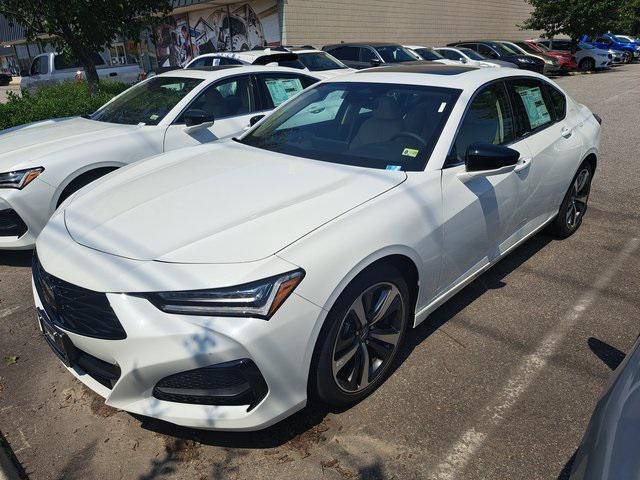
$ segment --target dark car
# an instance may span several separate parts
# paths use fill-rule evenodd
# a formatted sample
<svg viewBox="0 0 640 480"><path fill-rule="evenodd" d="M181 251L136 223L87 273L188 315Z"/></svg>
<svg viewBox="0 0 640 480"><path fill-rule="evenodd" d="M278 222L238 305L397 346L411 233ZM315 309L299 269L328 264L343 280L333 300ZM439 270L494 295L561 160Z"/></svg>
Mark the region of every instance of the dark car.
<svg viewBox="0 0 640 480"><path fill-rule="evenodd" d="M513 63L517 65L522 69L533 71L539 73L543 73L545 64L544 61L518 52L501 43L495 41L473 40L475 41L454 42L447 46L468 48L475 51L489 59L501 60Z"/></svg>
<svg viewBox="0 0 640 480"><path fill-rule="evenodd" d="M597 404L574 460L570 480L623 480L640 478L640 456L638 452L638 440L640 433L640 336L635 345L616 369L606 388ZM609 352L608 358L616 357ZM620 357L622 352L616 352Z"/></svg>
<svg viewBox="0 0 640 480"><path fill-rule="evenodd" d="M352 43L343 43L323 46L323 50L329 53L340 60L348 66L357 69L367 68L392 63L398 63L415 61L417 59L406 48L399 44L379 42L356 42Z"/></svg>

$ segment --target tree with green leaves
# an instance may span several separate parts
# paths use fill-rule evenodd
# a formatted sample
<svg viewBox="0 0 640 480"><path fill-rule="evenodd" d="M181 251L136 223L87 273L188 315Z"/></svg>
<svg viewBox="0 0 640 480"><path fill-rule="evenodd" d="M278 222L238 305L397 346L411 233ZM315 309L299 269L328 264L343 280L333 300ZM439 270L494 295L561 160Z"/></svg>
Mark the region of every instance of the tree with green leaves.
<svg viewBox="0 0 640 480"><path fill-rule="evenodd" d="M29 41L37 40L50 42L61 52L73 55L83 65L90 90L94 91L99 81L95 61L95 53L104 49L119 35L137 38L142 30L156 23L172 9L168 0L0 0L0 13L10 21L18 24L25 28L26 36Z"/></svg>
<svg viewBox="0 0 640 480"><path fill-rule="evenodd" d="M596 36L611 31L619 33L630 33L639 18L640 0L526 0L533 8L529 18L519 28L543 31L545 36L552 37L561 34L569 36L576 44L582 35Z"/></svg>

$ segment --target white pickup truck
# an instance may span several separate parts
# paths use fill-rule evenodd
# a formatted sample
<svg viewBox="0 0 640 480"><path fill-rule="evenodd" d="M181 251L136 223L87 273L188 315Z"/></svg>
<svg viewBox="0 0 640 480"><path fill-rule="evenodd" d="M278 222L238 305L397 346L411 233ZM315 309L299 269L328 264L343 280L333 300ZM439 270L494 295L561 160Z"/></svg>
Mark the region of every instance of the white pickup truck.
<svg viewBox="0 0 640 480"><path fill-rule="evenodd" d="M21 88L31 89L42 85L77 79L81 75L84 79L84 70L80 63L64 55L56 53L45 53L35 57L31 65L28 75L23 75L20 84ZM138 81L142 72L141 68L137 65L122 65L114 66L106 65L100 54L96 54L94 59L98 75L100 79L107 79L122 82L128 84L132 84Z"/></svg>

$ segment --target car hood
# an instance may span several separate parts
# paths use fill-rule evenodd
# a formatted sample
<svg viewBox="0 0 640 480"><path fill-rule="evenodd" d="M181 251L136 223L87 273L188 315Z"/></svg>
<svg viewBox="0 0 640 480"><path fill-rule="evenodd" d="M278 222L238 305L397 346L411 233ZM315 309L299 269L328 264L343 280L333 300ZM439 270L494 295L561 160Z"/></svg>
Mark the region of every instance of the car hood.
<svg viewBox="0 0 640 480"><path fill-rule="evenodd" d="M92 144L96 141L130 132L141 127L129 125L122 125L95 121L79 117L55 119L23 125L0 131L0 172L42 166L40 160L44 156L55 154L62 150L71 149L84 144Z"/></svg>
<svg viewBox="0 0 640 480"><path fill-rule="evenodd" d="M232 263L253 261L268 257L338 216L398 185L406 179L406 173L347 166L305 159L258 149L232 141L223 142L174 151L124 168L73 198L64 211L66 227L72 238L80 244L106 253L137 260L153 260L176 263Z"/></svg>

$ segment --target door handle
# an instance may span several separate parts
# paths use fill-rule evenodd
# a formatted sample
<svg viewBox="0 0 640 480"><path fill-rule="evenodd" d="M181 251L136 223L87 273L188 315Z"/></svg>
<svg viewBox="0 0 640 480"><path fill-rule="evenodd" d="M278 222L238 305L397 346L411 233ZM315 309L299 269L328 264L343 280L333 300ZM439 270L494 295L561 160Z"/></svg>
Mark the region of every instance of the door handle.
<svg viewBox="0 0 640 480"><path fill-rule="evenodd" d="M573 133L573 129L572 129L565 127L563 129L562 127L561 133L562 137L566 138L570 138L571 137Z"/></svg>
<svg viewBox="0 0 640 480"><path fill-rule="evenodd" d="M529 168L531 164L531 158L521 158L516 164L514 168L514 172L520 172L525 170Z"/></svg>

